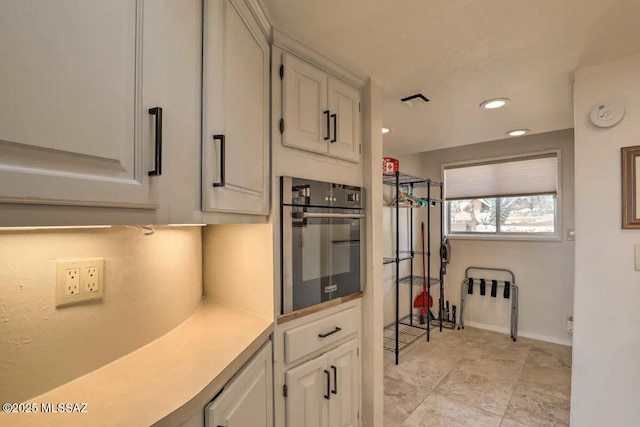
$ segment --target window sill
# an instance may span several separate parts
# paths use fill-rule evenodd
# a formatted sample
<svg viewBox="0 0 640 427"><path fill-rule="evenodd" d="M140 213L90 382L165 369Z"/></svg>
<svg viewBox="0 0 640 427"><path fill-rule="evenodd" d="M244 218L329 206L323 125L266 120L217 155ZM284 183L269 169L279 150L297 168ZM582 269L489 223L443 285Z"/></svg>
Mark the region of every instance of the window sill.
<svg viewBox="0 0 640 427"><path fill-rule="evenodd" d="M484 234L447 234L447 238L450 240L475 240L498 241L503 241L507 242L512 241L539 242L562 242L563 240L561 236L557 235L541 236L519 235L506 235Z"/></svg>

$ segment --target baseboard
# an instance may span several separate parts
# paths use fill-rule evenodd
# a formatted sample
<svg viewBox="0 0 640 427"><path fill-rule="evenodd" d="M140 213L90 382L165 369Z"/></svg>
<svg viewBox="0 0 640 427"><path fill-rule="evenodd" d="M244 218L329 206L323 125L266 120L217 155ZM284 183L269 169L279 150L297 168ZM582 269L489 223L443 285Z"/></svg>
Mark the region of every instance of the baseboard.
<svg viewBox="0 0 640 427"><path fill-rule="evenodd" d="M565 340L561 339L523 331L518 331L518 336L552 343L557 344L568 346L572 347L572 340ZM510 334L510 330L507 328L465 320L465 326L469 326L474 327L480 329L488 330L500 333Z"/></svg>

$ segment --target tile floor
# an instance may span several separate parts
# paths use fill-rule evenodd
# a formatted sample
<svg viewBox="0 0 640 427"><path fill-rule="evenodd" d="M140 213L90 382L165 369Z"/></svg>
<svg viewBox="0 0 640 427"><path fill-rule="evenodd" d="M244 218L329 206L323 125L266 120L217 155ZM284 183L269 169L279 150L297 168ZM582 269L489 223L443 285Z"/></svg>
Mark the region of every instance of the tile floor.
<svg viewBox="0 0 640 427"><path fill-rule="evenodd" d="M423 338L400 353L400 364L395 366L393 353L385 351L384 378L385 403L384 407L385 427L445 426L450 427L465 426L482 427L486 426L505 427L569 426L571 364L571 348L520 337L514 344L507 335L468 327L461 331L444 330L432 334L429 344Z"/></svg>

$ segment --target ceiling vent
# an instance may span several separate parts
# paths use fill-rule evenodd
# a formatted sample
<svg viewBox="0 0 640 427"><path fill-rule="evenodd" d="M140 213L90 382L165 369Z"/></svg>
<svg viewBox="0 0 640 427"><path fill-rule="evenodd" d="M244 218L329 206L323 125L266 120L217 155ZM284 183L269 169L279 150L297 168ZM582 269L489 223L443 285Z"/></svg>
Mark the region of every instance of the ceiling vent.
<svg viewBox="0 0 640 427"><path fill-rule="evenodd" d="M409 107L413 107L414 105L425 104L430 100L421 93L417 93L403 98L401 100L405 105Z"/></svg>

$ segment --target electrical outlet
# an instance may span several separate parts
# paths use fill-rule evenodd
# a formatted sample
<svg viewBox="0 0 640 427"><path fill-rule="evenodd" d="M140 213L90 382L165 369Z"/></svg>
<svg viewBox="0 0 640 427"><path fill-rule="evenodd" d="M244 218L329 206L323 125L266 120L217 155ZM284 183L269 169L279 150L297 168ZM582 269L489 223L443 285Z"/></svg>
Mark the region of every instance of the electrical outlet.
<svg viewBox="0 0 640 427"><path fill-rule="evenodd" d="M83 268L82 277L85 292L92 293L98 292L100 288L99 285L99 268L95 266Z"/></svg>
<svg viewBox="0 0 640 427"><path fill-rule="evenodd" d="M65 306L90 301L102 299L104 290L103 282L104 262L103 258L89 258L91 259L61 260L57 260L56 297L56 307Z"/></svg>
<svg viewBox="0 0 640 427"><path fill-rule="evenodd" d="M79 268L70 268L66 270L66 274L64 277L65 281L64 286L64 291L66 296L72 295L76 295L80 293L80 272Z"/></svg>

